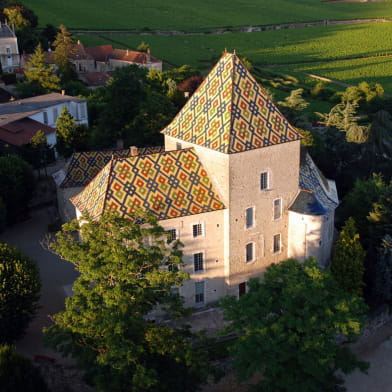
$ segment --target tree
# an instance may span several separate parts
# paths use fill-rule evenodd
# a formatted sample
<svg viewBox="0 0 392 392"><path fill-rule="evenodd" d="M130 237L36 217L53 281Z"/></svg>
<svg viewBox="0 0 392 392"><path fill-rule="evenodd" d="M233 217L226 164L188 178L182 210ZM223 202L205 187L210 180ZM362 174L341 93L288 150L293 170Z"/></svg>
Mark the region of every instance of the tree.
<svg viewBox="0 0 392 392"><path fill-rule="evenodd" d="M76 52L74 45L73 38L64 25L60 25L59 28L60 31L57 33L56 38L53 44L54 50L54 59L56 64L63 83L76 78L76 74L72 60Z"/></svg>
<svg viewBox="0 0 392 392"><path fill-rule="evenodd" d="M42 93L60 90L60 80L54 71L53 67L49 64L47 64L45 58L45 54L42 48L41 44L38 44L33 55L31 57L26 65L24 73L28 82L34 85L38 85L42 89Z"/></svg>
<svg viewBox="0 0 392 392"><path fill-rule="evenodd" d="M284 115L291 124L301 127L306 127L308 123L306 116L303 112L306 107L310 104L304 100L302 96L304 89L300 88L291 91L290 95L283 101L278 102L279 107Z"/></svg>
<svg viewBox="0 0 392 392"><path fill-rule="evenodd" d="M340 233L340 237L336 243L333 251L331 271L337 281L342 289L348 292L359 295L363 294L364 281L363 281L365 269L364 265L364 261L366 254L360 242L359 237L354 219L350 217L345 223Z"/></svg>
<svg viewBox="0 0 392 392"><path fill-rule="evenodd" d="M390 302L392 299L392 236L386 235L382 240L381 245L378 249L376 262L375 265L375 276L374 287L375 291L382 300Z"/></svg>
<svg viewBox="0 0 392 392"><path fill-rule="evenodd" d="M19 355L15 348L15 347L7 345L0 345L0 380L1 390L4 392L14 392L18 391L31 392L50 392L38 368L33 365L30 360Z"/></svg>
<svg viewBox="0 0 392 392"><path fill-rule="evenodd" d="M87 139L87 132L85 128L82 128L75 123L75 120L66 107L64 106L59 116L56 120L57 138L56 148L59 153L65 157L69 157L77 148L80 144L84 144L82 139Z"/></svg>
<svg viewBox="0 0 392 392"><path fill-rule="evenodd" d="M39 271L37 265L25 255L15 248L12 248L5 243L0 243L0 285L1 289L0 294L0 343L11 343L22 336L28 324L33 317L38 307L38 302L40 295L40 284Z"/></svg>
<svg viewBox="0 0 392 392"><path fill-rule="evenodd" d="M189 276L178 268L182 265L179 241L168 243L168 235L152 215L141 212L129 220L110 213L102 215L98 223L85 216L82 225L76 220L63 226L51 247L57 254L73 263L80 274L73 286L74 295L66 299L66 309L53 317L54 325L45 330L46 339L49 345L66 355L71 353L100 391L195 391L200 382L205 379L209 365L206 351L197 345L197 341L186 329L174 329L165 324L156 324L148 321L147 316L158 306L174 314L183 314L182 303L179 296L171 290L172 286L179 286ZM80 233L81 241L75 235L76 231Z"/></svg>
<svg viewBox="0 0 392 392"><path fill-rule="evenodd" d="M18 156L14 155L9 155L7 156L0 157L0 197L6 205L7 215L7 223L15 223L15 221L25 216L28 210L28 205L33 195L33 191L35 186L35 180L32 168L28 163Z"/></svg>
<svg viewBox="0 0 392 392"><path fill-rule="evenodd" d="M138 45L136 50L142 52L148 52L150 49L150 45L147 43L143 41Z"/></svg>
<svg viewBox="0 0 392 392"><path fill-rule="evenodd" d="M149 144L158 145L162 143L162 136L159 131L172 119L176 112L176 108L165 94L162 85L155 79L147 78L147 70L136 65L131 65L115 69L108 85L96 93L96 102L102 104L98 115L97 126L94 131L94 138L98 147L109 147L115 144L117 139L125 140L130 145L144 145Z"/></svg>
<svg viewBox="0 0 392 392"><path fill-rule="evenodd" d="M249 292L238 299L234 297L225 297L220 304L224 311L224 316L230 323L227 331L238 333L239 337L232 350L234 359L233 363L240 380L246 380L260 372L262 377L257 390L280 392L286 391L295 392L344 391L342 374L347 374L358 367L364 372L367 364L357 360L348 348L337 343L335 335L340 334L349 339L360 332L360 328L364 319L365 306L362 298L343 291L339 287L329 271L321 270L314 259L309 259L302 263L294 259L290 259L277 265L273 264L267 268L262 281L253 278L248 283Z"/></svg>
<svg viewBox="0 0 392 392"><path fill-rule="evenodd" d="M4 230L6 225L7 217L7 213L5 204L0 196L0 232Z"/></svg>

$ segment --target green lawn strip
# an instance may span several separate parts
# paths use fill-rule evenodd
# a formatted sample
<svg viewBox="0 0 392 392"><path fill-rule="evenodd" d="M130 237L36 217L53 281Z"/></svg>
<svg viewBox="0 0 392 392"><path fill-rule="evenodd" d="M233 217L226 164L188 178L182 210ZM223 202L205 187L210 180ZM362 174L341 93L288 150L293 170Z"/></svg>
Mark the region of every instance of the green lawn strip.
<svg viewBox="0 0 392 392"><path fill-rule="evenodd" d="M316 0L230 0L216 0L212 2L208 0L191 0L180 2L173 0L148 0L134 0L130 1L116 0L107 1L103 0L23 0L24 4L35 11L39 18L39 24L42 28L48 23L55 25L64 24L69 28L82 29L120 29L133 30L154 29L196 31L230 26L259 25L306 21L325 20L338 20L360 18L381 18L392 17L391 0L380 2L354 3L329 3Z"/></svg>

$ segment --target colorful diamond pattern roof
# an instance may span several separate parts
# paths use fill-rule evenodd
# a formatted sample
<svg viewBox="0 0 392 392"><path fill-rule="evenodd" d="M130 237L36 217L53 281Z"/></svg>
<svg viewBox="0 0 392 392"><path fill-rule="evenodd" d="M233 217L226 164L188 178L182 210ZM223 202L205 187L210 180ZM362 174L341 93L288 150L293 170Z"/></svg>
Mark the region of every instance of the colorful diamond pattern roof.
<svg viewBox="0 0 392 392"><path fill-rule="evenodd" d="M235 54L225 53L203 82L175 118L161 133L195 144L225 153L235 153L301 139L300 134L290 125L265 92Z"/></svg>
<svg viewBox="0 0 392 392"><path fill-rule="evenodd" d="M139 208L153 212L160 220L202 213L221 209L225 207L214 190L211 182L194 149L185 149L154 154L135 156L123 159L113 159L82 192L70 199L80 212L87 212L94 220L107 210L114 210L119 212L121 216L125 217L135 212Z"/></svg>
<svg viewBox="0 0 392 392"><path fill-rule="evenodd" d="M335 187L333 188L329 187L329 189L324 185L324 181L329 181L322 179L320 173L309 154L306 154L305 159L301 163L300 167L299 184L300 188L306 190L311 191L321 204L326 208L330 210L334 210L338 206L339 202Z"/></svg>
<svg viewBox="0 0 392 392"><path fill-rule="evenodd" d="M78 152L73 154L69 163L66 175L60 187L65 188L86 186L113 157L118 158L125 158L131 156L131 150L127 149L125 150L102 151L84 152ZM164 147L158 146L156 147L144 147L137 150L138 155L161 152Z"/></svg>

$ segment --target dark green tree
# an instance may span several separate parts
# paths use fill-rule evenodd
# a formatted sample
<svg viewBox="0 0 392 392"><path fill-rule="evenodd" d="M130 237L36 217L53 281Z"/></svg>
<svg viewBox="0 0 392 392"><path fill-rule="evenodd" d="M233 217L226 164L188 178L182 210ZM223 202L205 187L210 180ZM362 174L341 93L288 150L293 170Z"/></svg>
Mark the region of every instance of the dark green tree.
<svg viewBox="0 0 392 392"><path fill-rule="evenodd" d="M350 217L345 223L340 233L340 236L334 247L332 258L331 272L342 289L348 292L359 295L363 295L365 269L364 264L366 253L361 244L354 219Z"/></svg>
<svg viewBox="0 0 392 392"><path fill-rule="evenodd" d="M140 212L131 221L109 213L102 215L98 223L84 216L82 226L77 220L65 225L51 246L56 253L73 263L80 274L73 286L74 295L66 299L66 309L53 317L54 325L46 329L45 333L48 344L66 355L71 354L77 361L100 391L157 391L194 391L207 374L209 365L206 351L197 342L186 329L174 329L165 324L155 324L147 320L147 316L158 306L174 314L183 314L181 298L171 290L172 286L179 286L188 276L178 268L182 265L179 241L168 243L166 231L157 224L156 217ZM81 241L75 235L76 231L80 233Z"/></svg>
<svg viewBox="0 0 392 392"><path fill-rule="evenodd" d="M28 205L33 195L33 191L35 186L35 179L32 168L28 163L18 156L14 155L10 155L6 156L0 157L0 197L6 205L7 213L7 223L11 224L26 215L28 211Z"/></svg>
<svg viewBox="0 0 392 392"><path fill-rule="evenodd" d="M58 72L61 78L62 83L64 83L77 78L74 65L72 62L72 60L76 52L74 45L72 34L68 31L64 25L60 25L59 30L53 43L54 51L54 57L55 63L58 68Z"/></svg>
<svg viewBox="0 0 392 392"><path fill-rule="evenodd" d="M7 218L7 212L5 204L0 196L0 232L4 230L6 226Z"/></svg>
<svg viewBox="0 0 392 392"><path fill-rule="evenodd" d="M88 128L84 125L80 125L76 124L75 120L69 112L65 106L62 110L56 121L57 137L56 149L59 153L65 157L69 157L73 152L85 149L87 145L88 139Z"/></svg>
<svg viewBox="0 0 392 392"><path fill-rule="evenodd" d="M29 359L23 357L16 351L15 347L7 345L0 345L0 383L2 392L14 392L18 391L29 392L50 392L38 368L35 367Z"/></svg>
<svg viewBox="0 0 392 392"><path fill-rule="evenodd" d="M5 243L0 242L0 343L11 343L22 336L28 324L33 317L38 307L38 302L40 295L40 284L39 271L37 265L25 255L15 248L12 248Z"/></svg>
<svg viewBox="0 0 392 392"><path fill-rule="evenodd" d="M292 258L277 265L273 264L267 268L262 281L253 278L248 282L249 291L238 300L234 297L226 297L221 302L225 318L231 323L226 331L237 333L239 337L232 350L233 364L238 373L239 380L248 380L258 373L263 375L255 390L281 392L321 392L344 391L342 374L347 374L358 367L363 371L367 368L366 363L357 360L348 348L337 343L336 335L341 334L349 340L359 333L366 309L361 297L342 291L329 271L321 270L314 259L309 259L302 263Z"/></svg>
<svg viewBox="0 0 392 392"><path fill-rule="evenodd" d="M126 66L115 70L109 84L98 92L93 106L100 106L96 125L93 136L96 147L109 147L114 145L118 139L125 140L128 145L144 145L149 144L158 145L162 143L162 136L159 131L172 119L176 112L176 108L169 99L158 81L147 77L147 70L136 65Z"/></svg>
<svg viewBox="0 0 392 392"><path fill-rule="evenodd" d="M56 91L60 90L60 80L56 74L52 66L46 63L45 57L45 53L43 52L41 44L38 44L33 55L30 58L25 68L24 72L27 82L40 88L42 93L46 93L52 91Z"/></svg>
<svg viewBox="0 0 392 392"><path fill-rule="evenodd" d="M377 257L375 265L375 273L374 290L382 300L390 302L392 299L392 236L388 235L385 235L377 252Z"/></svg>

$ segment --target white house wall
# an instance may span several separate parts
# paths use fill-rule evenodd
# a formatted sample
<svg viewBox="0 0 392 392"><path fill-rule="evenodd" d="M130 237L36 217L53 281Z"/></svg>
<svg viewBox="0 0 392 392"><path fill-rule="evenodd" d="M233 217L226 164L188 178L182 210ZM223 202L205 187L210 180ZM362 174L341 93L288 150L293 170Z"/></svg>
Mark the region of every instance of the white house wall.
<svg viewBox="0 0 392 392"><path fill-rule="evenodd" d="M74 117L77 124L83 124L88 125L87 102L65 102L55 105L51 105L37 113L30 115L29 118L50 126L54 128L56 127L56 119L60 116L62 108L66 107L70 114Z"/></svg>
<svg viewBox="0 0 392 392"><path fill-rule="evenodd" d="M330 212L324 215L317 215L317 216L301 214L293 211L289 211L289 248L288 257L303 260L309 257L315 257L317 260L320 266L326 268L329 261L333 242L334 224L334 213Z"/></svg>

